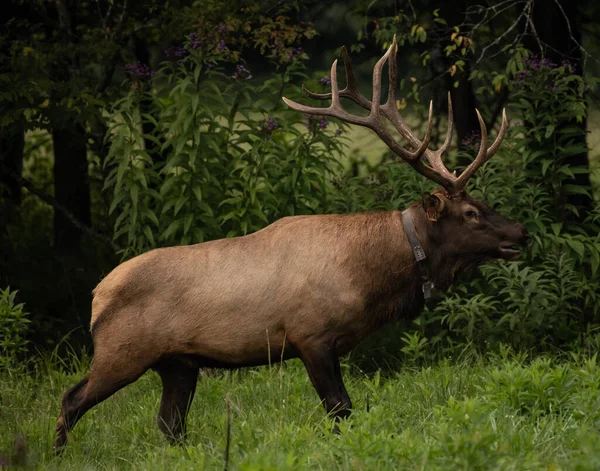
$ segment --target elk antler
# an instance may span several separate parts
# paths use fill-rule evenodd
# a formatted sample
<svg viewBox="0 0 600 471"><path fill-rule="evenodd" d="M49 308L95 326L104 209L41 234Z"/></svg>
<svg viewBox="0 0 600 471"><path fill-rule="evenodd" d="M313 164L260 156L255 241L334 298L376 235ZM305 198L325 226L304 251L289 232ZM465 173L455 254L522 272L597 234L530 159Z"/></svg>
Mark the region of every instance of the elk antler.
<svg viewBox="0 0 600 471"><path fill-rule="evenodd" d="M337 60L334 61L331 70L331 92L323 94L313 93L303 86L303 90L309 97L323 100L331 99L331 105L326 108L309 107L292 101L283 97L284 102L293 109L309 114L329 116L338 118L346 122L363 126L373 130L392 151L411 165L415 170L443 187L450 196L459 194L465 187L468 181L479 167L495 154L503 139L508 126L505 109L502 114L502 124L497 137L493 144L487 148L488 139L486 126L478 110L476 111L481 131L481 144L475 160L457 177L455 172L449 172L442 160L442 155L448 148L452 139L453 118L451 97L448 93L448 129L444 143L439 149L432 151L427 149L430 141L432 126L432 102L430 102L427 131L422 142L415 136L400 115L396 105L396 56L397 50L396 35L386 52L376 64L373 71L373 94L371 102L358 91L349 56L345 47L341 48L346 72L347 84L343 90L338 91L337 74ZM341 107L340 97L349 98L362 107L370 111L369 115L365 117L350 114ZM386 128L382 116L388 119L399 133L415 151L410 151L399 145ZM387 101L381 106L381 72L386 61L388 62L389 84ZM429 166L420 159L423 155L427 158Z"/></svg>

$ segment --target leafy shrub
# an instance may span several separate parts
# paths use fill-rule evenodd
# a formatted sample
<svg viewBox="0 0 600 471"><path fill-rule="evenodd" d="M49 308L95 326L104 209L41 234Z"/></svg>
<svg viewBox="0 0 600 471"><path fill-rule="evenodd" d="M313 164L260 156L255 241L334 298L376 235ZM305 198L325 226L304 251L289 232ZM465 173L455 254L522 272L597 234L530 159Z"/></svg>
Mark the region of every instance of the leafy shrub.
<svg viewBox="0 0 600 471"><path fill-rule="evenodd" d="M327 180L337 163L336 155L342 150L339 134L325 119L304 121L298 113L282 108L282 95L297 96L300 92L299 87L288 85L293 78L303 75L300 48L293 48L286 57L293 59L280 66L280 73L261 83L256 83L244 62L240 58L232 74L226 73L226 59L213 50L202 48L190 39L184 48L184 57L174 62L165 62L154 76L136 74L137 85L115 106L110 133L111 145L107 165L110 171L104 187L112 193L111 214L115 215L114 228L115 238L127 246L124 256L130 256L158 246L196 243L217 238L241 235L255 231L283 216L324 212ZM152 113L140 113L142 101L152 103ZM152 134L143 134L144 124L151 124Z"/></svg>
<svg viewBox="0 0 600 471"><path fill-rule="evenodd" d="M15 304L15 298L18 291L11 291L9 287L0 291L0 367L5 367L14 362L18 356L26 351L28 342L26 338L29 328L30 321L28 318L29 314L24 311L24 304Z"/></svg>

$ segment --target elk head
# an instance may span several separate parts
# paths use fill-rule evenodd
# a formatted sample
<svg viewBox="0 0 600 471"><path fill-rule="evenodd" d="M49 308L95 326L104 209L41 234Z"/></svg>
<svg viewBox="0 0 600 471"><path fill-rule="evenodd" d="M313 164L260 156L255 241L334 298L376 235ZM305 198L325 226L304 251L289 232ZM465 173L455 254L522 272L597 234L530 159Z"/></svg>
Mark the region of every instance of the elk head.
<svg viewBox="0 0 600 471"><path fill-rule="evenodd" d="M374 67L372 100L368 100L358 90L348 54L344 46L342 52L347 80L347 86L340 92L337 81L337 59L331 67L331 92L323 94L313 93L303 86L303 90L309 97L322 100L332 100L328 108L305 106L283 97L284 102L293 109L309 114L334 117L346 122L366 127L374 131L389 148L418 172L441 186L439 190L423 195L422 208L425 214L426 236L432 244L440 248L443 253L463 258L468 265L470 257L475 263L496 257L514 261L521 254L517 247L526 245L527 233L523 226L497 213L483 203L467 195L465 188L468 181L481 166L496 153L507 131L508 125L505 109L502 114L502 123L495 141L488 148L488 136L485 124L478 110L476 111L480 126L481 140L478 152L473 162L457 177L456 171L450 172L442 161L442 154L449 148L452 137L453 121L452 100L448 92L448 130L443 144L438 150L429 150L433 119L433 108L430 102L427 130L422 141L417 138L402 118L396 105L397 44L395 35L392 44ZM341 107L340 98L348 98L369 112L368 116L351 115ZM381 77L383 66L388 63L389 84L387 101L381 105ZM383 118L387 119L412 149L408 150L400 145L388 130Z"/></svg>

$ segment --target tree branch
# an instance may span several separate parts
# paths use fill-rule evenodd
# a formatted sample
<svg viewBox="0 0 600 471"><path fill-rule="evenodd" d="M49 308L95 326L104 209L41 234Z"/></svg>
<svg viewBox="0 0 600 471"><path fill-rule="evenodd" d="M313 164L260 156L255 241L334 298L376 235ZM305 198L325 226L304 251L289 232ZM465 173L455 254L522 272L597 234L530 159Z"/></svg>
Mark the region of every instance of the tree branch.
<svg viewBox="0 0 600 471"><path fill-rule="evenodd" d="M585 48L576 40L572 32L570 21L559 0L554 0L555 3L561 12L562 15L565 20L569 34L570 38L577 46L580 50L586 57L590 55L589 54Z"/></svg>
<svg viewBox="0 0 600 471"><path fill-rule="evenodd" d="M513 23L512 25L508 27L505 31L492 42L485 47L483 49L479 57L475 63L479 63L483 58L488 50L493 47L499 44L505 36L509 34L511 31L517 27L523 17L527 18L531 14L531 10L533 2L533 0L528 0L526 5L521 13Z"/></svg>

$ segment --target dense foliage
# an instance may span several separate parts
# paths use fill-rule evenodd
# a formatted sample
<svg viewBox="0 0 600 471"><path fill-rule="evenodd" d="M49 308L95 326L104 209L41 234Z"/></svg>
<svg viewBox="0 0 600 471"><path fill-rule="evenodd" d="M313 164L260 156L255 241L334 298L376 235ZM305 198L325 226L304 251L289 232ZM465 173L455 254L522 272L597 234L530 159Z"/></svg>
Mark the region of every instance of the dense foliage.
<svg viewBox="0 0 600 471"><path fill-rule="evenodd" d="M156 83L152 89L145 83L133 88L126 97L115 105L110 133L111 147L106 164L110 170L104 187L112 192L111 214L117 215L114 228L117 241L122 241L128 255L137 254L157 246L196 243L216 238L237 236L253 232L283 216L322 212L327 192L327 177L338 163L335 158L341 153L336 131L324 121L305 121L296 113L281 111L281 96L285 93L298 94L298 87L288 85L290 80L302 74L302 64L293 60L280 67L279 73L257 86L250 84L250 72L242 62L238 63L232 76L223 72L217 59L191 47L188 42L185 59L164 63L153 79ZM152 114L138 113L140 100L153 100ZM142 134L145 120L152 121L153 135ZM155 144L149 148L144 145L149 141Z"/></svg>

